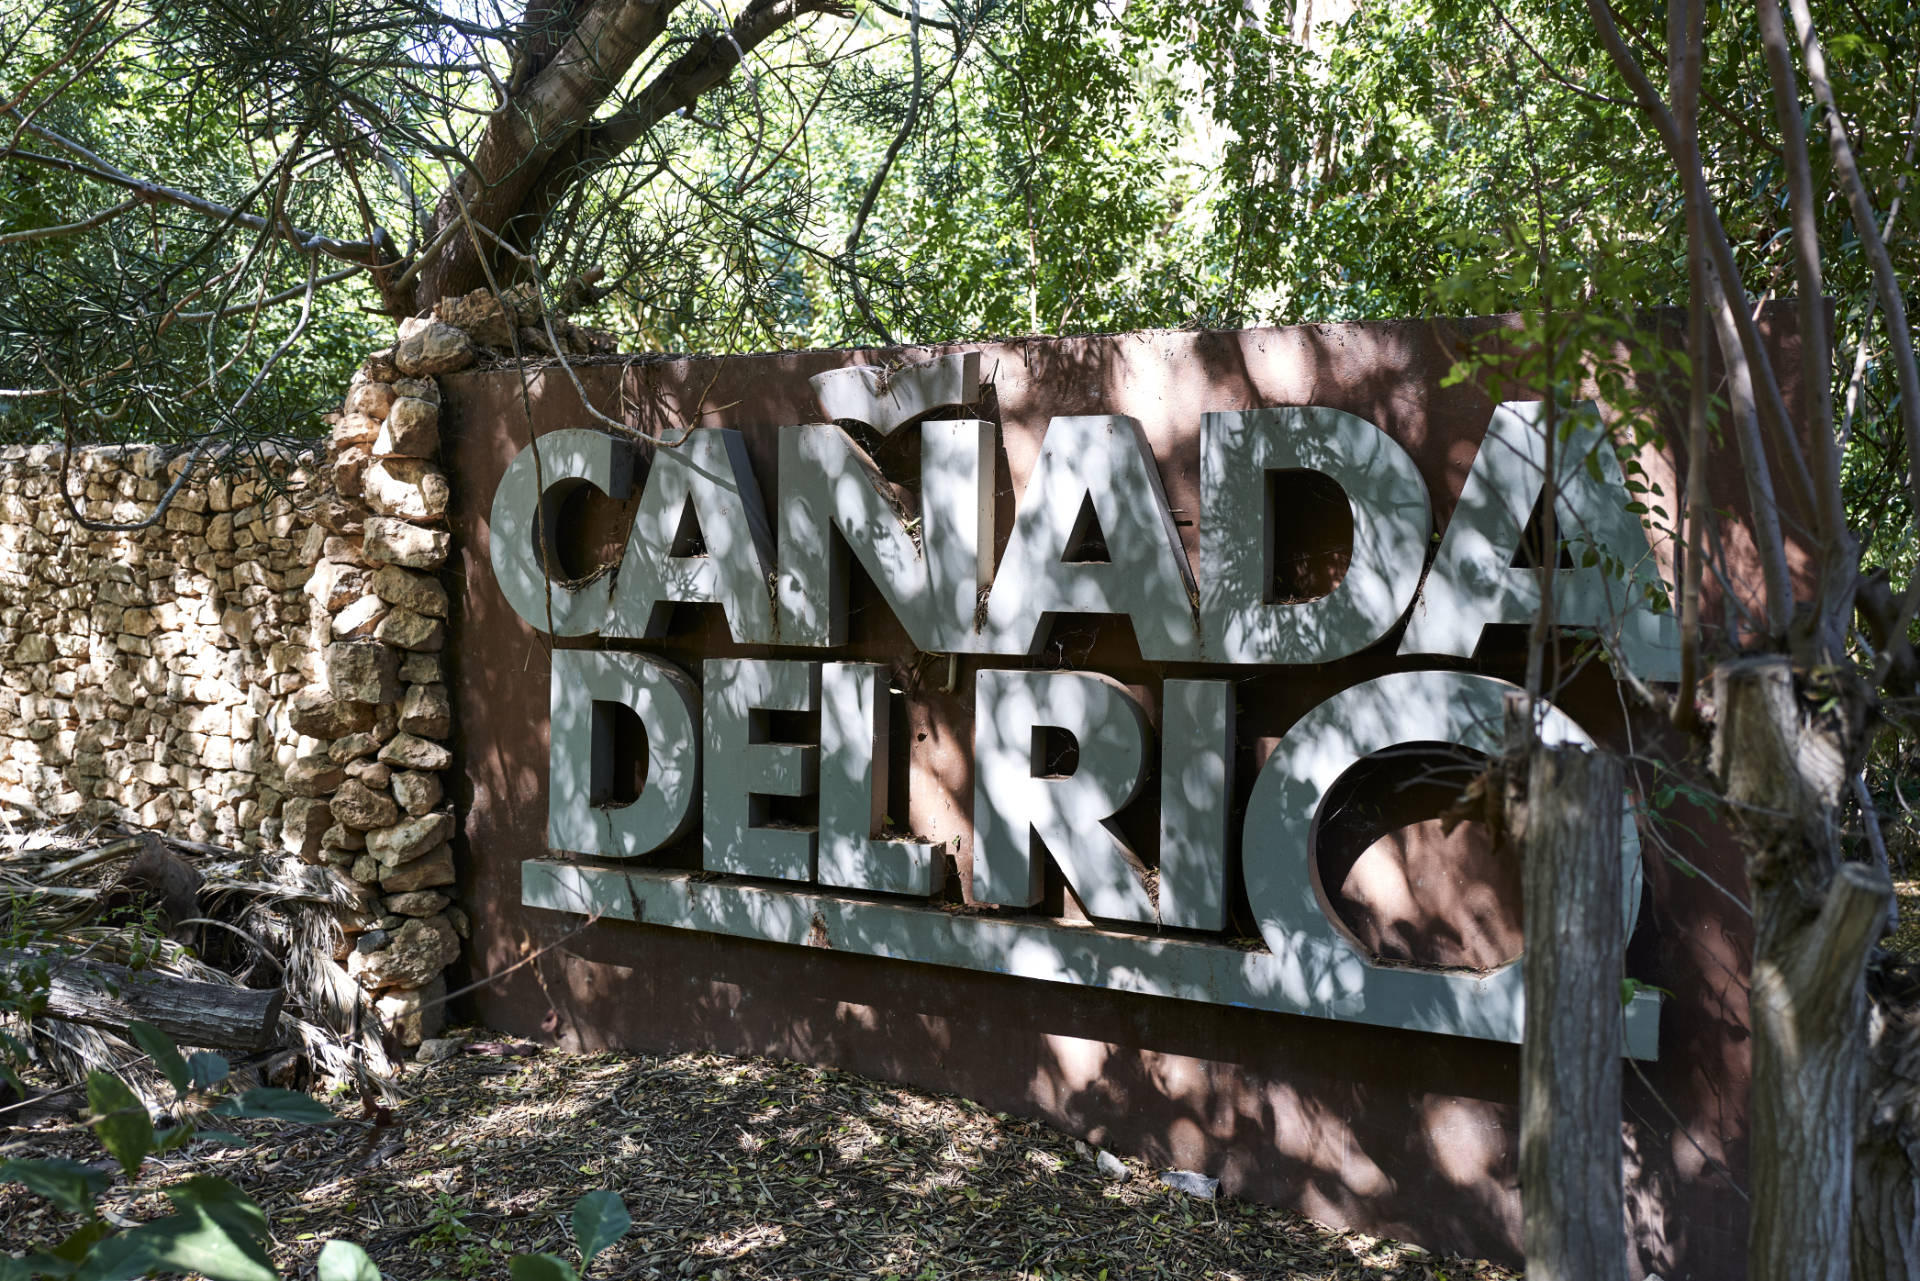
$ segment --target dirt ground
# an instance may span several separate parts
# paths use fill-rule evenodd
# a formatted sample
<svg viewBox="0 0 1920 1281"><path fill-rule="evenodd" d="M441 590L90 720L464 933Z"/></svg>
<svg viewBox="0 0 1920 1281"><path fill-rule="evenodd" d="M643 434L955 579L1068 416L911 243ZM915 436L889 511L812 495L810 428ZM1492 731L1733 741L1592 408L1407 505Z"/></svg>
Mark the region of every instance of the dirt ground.
<svg viewBox="0 0 1920 1281"><path fill-rule="evenodd" d="M578 1056L495 1042L434 1065L410 1067L401 1085L408 1097L385 1128L359 1119L359 1104L339 1099L340 1126L304 1129L275 1122L239 1122L243 1148L197 1144L188 1155L149 1164L142 1181L150 1188L193 1172L218 1173L239 1183L265 1207L275 1232L274 1259L288 1277L310 1276L319 1246L335 1236L361 1242L389 1279L504 1277L509 1253L543 1250L569 1254L568 1211L582 1192L611 1187L626 1200L635 1228L593 1266L591 1277L702 1278L719 1281L879 1278L913 1281L954 1278L1173 1278L1511 1281L1513 1274L1480 1262L1442 1259L1417 1248L1330 1229L1273 1208L1174 1192L1136 1161L1103 1173L1098 1154L1059 1132L964 1101L799 1065L717 1057ZM18 1186L0 1186L0 1246L17 1252L60 1231L58 1216ZM57 1154L102 1160L100 1150L70 1130L14 1131L9 1156ZM110 1208L132 1219L165 1212L159 1195L112 1196Z"/></svg>

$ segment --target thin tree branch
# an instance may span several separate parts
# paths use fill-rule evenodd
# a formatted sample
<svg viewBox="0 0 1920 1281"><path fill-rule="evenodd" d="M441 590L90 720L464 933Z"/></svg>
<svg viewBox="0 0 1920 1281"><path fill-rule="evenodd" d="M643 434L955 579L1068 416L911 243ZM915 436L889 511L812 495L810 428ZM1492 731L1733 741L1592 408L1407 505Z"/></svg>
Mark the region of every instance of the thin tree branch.
<svg viewBox="0 0 1920 1281"><path fill-rule="evenodd" d="M1916 513L1920 513L1920 378L1903 295L1827 75L1825 57L1806 0L1789 0L1811 88L1828 122L1828 141L1836 178L1846 198L1857 235L1866 250L1880 307L1884 316L1900 394L1900 414L1907 446L1909 491Z"/></svg>
<svg viewBox="0 0 1920 1281"><path fill-rule="evenodd" d="M1672 712L1673 723L1684 729L1696 728L1696 694L1699 677L1702 573L1706 549L1705 526L1709 516L1707 456L1709 445L1707 378L1708 321L1705 301L1711 278L1705 261L1704 222L1696 190L1687 183L1685 198L1689 277L1687 345L1689 381L1687 421L1688 465L1683 535L1678 544L1684 549L1680 618L1681 643L1680 682ZM1675 0L1669 11L1669 81L1687 169L1697 165L1699 152L1699 98L1704 30L1704 0Z"/></svg>
<svg viewBox="0 0 1920 1281"><path fill-rule="evenodd" d="M919 14L917 3L913 4L913 10L911 14L880 0L867 0L872 7L895 17L921 25L960 34L964 34L962 28L958 25L925 17Z"/></svg>
<svg viewBox="0 0 1920 1281"><path fill-rule="evenodd" d="M196 465L199 458L215 437L211 431L196 441L178 475L148 516L138 521L123 523L93 521L84 515L70 490L69 481L71 460L76 448L69 421L67 426L66 447L61 456L60 493L73 518L82 528L92 532L126 533L144 530L160 522ZM264 383L268 374L302 337L312 317L312 302L318 283L315 273L318 258L308 258L309 273L301 315L295 325L256 372L246 388L223 413L229 421L236 420L240 412Z"/></svg>
<svg viewBox="0 0 1920 1281"><path fill-rule="evenodd" d="M0 159L18 159L57 169L133 192L148 202L160 201L257 230L276 230L267 218L228 207L181 190L126 174L77 143L40 125L28 125L24 131L82 158L80 162L14 147L0 150ZM384 257L379 247L371 242L346 242L288 225L276 233L305 253L318 253L371 267L381 264Z"/></svg>
<svg viewBox="0 0 1920 1281"><path fill-rule="evenodd" d="M23 87L0 104L0 113L12 113L24 103L41 81L79 52L85 42L117 6L118 0L104 0L87 24L74 38L63 51L32 76Z"/></svg>
<svg viewBox="0 0 1920 1281"><path fill-rule="evenodd" d="M171 319L178 322L203 323L255 312L267 307L299 298L307 293L309 286L303 284L254 301L208 311L176 313ZM312 283L315 288L324 287L347 279L370 269L362 265L352 265L343 269L315 279Z"/></svg>
<svg viewBox="0 0 1920 1281"><path fill-rule="evenodd" d="M1631 109L1637 106L1635 102L1590 90L1570 80L1545 57L1508 16L1502 7L1494 0L1492 7L1497 18L1519 42L1551 80L1579 96L1599 104Z"/></svg>
<svg viewBox="0 0 1920 1281"><path fill-rule="evenodd" d="M1816 500L1816 530L1821 568L1815 589L1814 620L1816 642L1824 661L1837 661L1844 650L1847 620L1851 614L1855 553L1841 488L1839 455L1832 422L1830 348L1814 183L1797 83L1778 0L1757 0L1756 13L1785 151L1793 257L1798 294L1803 412L1813 439L1810 457Z"/></svg>
<svg viewBox="0 0 1920 1281"><path fill-rule="evenodd" d="M1698 185L1706 215L1708 241L1726 307L1730 310L1740 345L1754 372L1755 403L1761 422L1794 466L1789 469L1788 481L1809 510L1816 507L1808 481L1807 464L1792 425L1769 354L1761 340L1724 227L1713 204L1702 168L1696 164L1691 173L1681 172L1681 180ZM1667 106L1620 35L1607 0L1585 0L1603 42L1621 74L1626 79L1676 164L1681 153L1678 127Z"/></svg>
<svg viewBox="0 0 1920 1281"><path fill-rule="evenodd" d="M846 242L844 257L850 265L854 260L870 214L895 161L917 125L924 87L924 79L920 32L919 0L910 0L910 44L913 81L908 111L867 188ZM855 273L849 273L849 281L857 305L868 326L881 338L883 345L891 346L894 342L890 331L874 314L869 300Z"/></svg>
<svg viewBox="0 0 1920 1281"><path fill-rule="evenodd" d="M1711 198L1702 167L1697 163L1689 170L1681 169L1680 178L1694 188L1704 216L1703 223L1719 288L1713 314L1722 331L1722 343L1731 367L1746 372L1746 386L1759 420L1788 459L1787 481L1807 510L1815 510L1806 462L1743 287L1728 238ZM1607 0L1585 0L1604 46L1656 129L1677 167L1684 153L1676 120L1621 36ZM1751 494L1768 501L1756 505L1755 519L1772 525L1769 535L1758 540L1769 575L1769 597L1775 597L1775 570L1785 579L1785 546L1773 544L1779 536L1778 514L1769 467L1756 432L1738 435ZM1791 592L1783 600L1770 599L1770 616L1777 606L1791 612Z"/></svg>
<svg viewBox="0 0 1920 1281"><path fill-rule="evenodd" d="M1854 417L1863 386L1869 351L1872 322L1878 303L1878 292L1868 295L1866 312L1861 321L1861 331L1852 374L1849 380L1843 420L1838 436L1843 450L1851 435ZM1883 243L1890 234L1900 212L1917 149L1920 149L1920 108L1916 108L1908 133L1904 164L1895 184L1894 194L1886 217L1880 224L1879 231Z"/></svg>
<svg viewBox="0 0 1920 1281"><path fill-rule="evenodd" d="M135 196L82 220L67 224L0 234L0 247L84 232L98 227L148 202L140 196Z"/></svg>

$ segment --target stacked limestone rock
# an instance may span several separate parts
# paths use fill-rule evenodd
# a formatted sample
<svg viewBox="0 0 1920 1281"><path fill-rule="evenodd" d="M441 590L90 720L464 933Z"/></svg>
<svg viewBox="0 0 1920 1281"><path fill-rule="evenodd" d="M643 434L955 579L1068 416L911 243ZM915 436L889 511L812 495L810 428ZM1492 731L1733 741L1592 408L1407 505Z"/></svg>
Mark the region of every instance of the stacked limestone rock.
<svg viewBox="0 0 1920 1281"><path fill-rule="evenodd" d="M450 764L451 708L442 660L448 600L437 573L449 554L447 478L438 466L440 393L434 376L471 364L475 354L465 332L437 322L412 320L402 323L398 344L363 363L333 424L329 453L337 499L322 506L318 517L328 531L307 586L322 679L294 699L290 721L302 737L303 753L288 767L282 839L289 851L311 863L326 863L351 884L360 909L346 918L345 966L402 1044L414 1045L438 1031L446 988L441 971L456 958L468 921L447 893L456 879L449 841L456 827L440 775Z"/></svg>
<svg viewBox="0 0 1920 1281"><path fill-rule="evenodd" d="M449 553L447 478L437 465L440 393L434 376L471 364L475 350L463 330L433 321L405 321L396 347L368 358L334 419L327 459L267 451L264 469L219 458L211 479L189 478L153 527L131 532L90 532L75 520L59 490L64 451L51 445L0 450L0 805L37 818L124 822L261 853L279 846L309 864L330 866L347 910L338 954L306 958L335 1014L351 1021L355 981L403 1043L416 1044L439 1027L443 968L457 956L467 920L451 900L453 815L443 796L452 714L440 655L446 640L447 595L436 573ZM150 448L76 450L67 485L87 520L125 524L146 519L187 460Z"/></svg>
<svg viewBox="0 0 1920 1281"><path fill-rule="evenodd" d="M310 457L267 451L265 468L239 464L181 488L159 524L133 532L89 531L78 523L60 492L63 450L55 445L0 450L0 803L34 818L126 822L232 847L260 848L276 836L285 771L298 756L298 735L285 712L288 702L314 675L304 584L324 536L299 510L315 483ZM83 515L99 523L132 524L146 518L187 460L145 448L75 450L66 481Z"/></svg>

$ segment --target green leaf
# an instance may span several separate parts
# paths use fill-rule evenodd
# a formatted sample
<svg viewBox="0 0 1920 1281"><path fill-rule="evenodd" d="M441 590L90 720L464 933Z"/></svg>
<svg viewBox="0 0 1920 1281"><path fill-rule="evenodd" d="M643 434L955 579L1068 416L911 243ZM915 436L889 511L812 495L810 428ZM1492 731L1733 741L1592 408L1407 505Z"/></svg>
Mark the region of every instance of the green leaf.
<svg viewBox="0 0 1920 1281"><path fill-rule="evenodd" d="M94 1247L83 1264L73 1273L77 1281L129 1281L146 1276L160 1265L148 1239L130 1231L103 1240Z"/></svg>
<svg viewBox="0 0 1920 1281"><path fill-rule="evenodd" d="M128 1030L131 1037L153 1060L172 1086L177 1096L187 1094L191 1080L189 1069L174 1042L156 1027L148 1023L135 1020L129 1023Z"/></svg>
<svg viewBox="0 0 1920 1281"><path fill-rule="evenodd" d="M264 1211L238 1186L224 1179L213 1176L199 1175L165 1189L165 1194L179 1210L201 1210L232 1225L235 1229L255 1240L266 1241L270 1236L270 1227Z"/></svg>
<svg viewBox="0 0 1920 1281"><path fill-rule="evenodd" d="M632 1225L630 1215L617 1193L607 1189L598 1189L583 1195L574 1205L571 1218L575 1243L581 1254L583 1270L591 1264L593 1258L628 1232Z"/></svg>
<svg viewBox="0 0 1920 1281"><path fill-rule="evenodd" d="M208 1176L197 1176L165 1190L179 1213L143 1224L101 1244L81 1275L88 1281L118 1281L156 1271L199 1272L214 1281L277 1281L264 1246L269 1231L265 1213L231 1182Z"/></svg>
<svg viewBox="0 0 1920 1281"><path fill-rule="evenodd" d="M381 1281L381 1273L360 1245L342 1240L330 1240L322 1247L317 1262L317 1281Z"/></svg>
<svg viewBox="0 0 1920 1281"><path fill-rule="evenodd" d="M512 1281L578 1281L576 1272L567 1261L554 1254L514 1255L509 1262L509 1274Z"/></svg>
<svg viewBox="0 0 1920 1281"><path fill-rule="evenodd" d="M223 1056L209 1051L197 1051L187 1057L187 1061L192 1087L197 1090L206 1090L226 1079L229 1074L229 1064Z"/></svg>
<svg viewBox="0 0 1920 1281"><path fill-rule="evenodd" d="M196 1137L196 1127L189 1124L185 1124L156 1132L156 1154L163 1155L186 1145Z"/></svg>
<svg viewBox="0 0 1920 1281"><path fill-rule="evenodd" d="M151 1120L144 1105L121 1080L107 1073L96 1071L89 1074L87 1088L89 1107L97 1118L94 1124L96 1136L131 1179L154 1147L154 1134Z"/></svg>
<svg viewBox="0 0 1920 1281"><path fill-rule="evenodd" d="M95 1200L111 1185L111 1178L104 1172L70 1160L52 1158L43 1160L16 1159L0 1163L0 1182L18 1182L67 1213L93 1216Z"/></svg>
<svg viewBox="0 0 1920 1281"><path fill-rule="evenodd" d="M275 1087L260 1087L246 1091L235 1098L222 1100L211 1109L214 1113L229 1116L273 1119L312 1124L334 1123L339 1118L324 1104L304 1093Z"/></svg>
<svg viewBox="0 0 1920 1281"><path fill-rule="evenodd" d="M55 1246L51 1254L77 1267L88 1259L95 1246L114 1231L113 1226L103 1220L94 1219L84 1224Z"/></svg>
<svg viewBox="0 0 1920 1281"><path fill-rule="evenodd" d="M37 1252L18 1258L0 1254L0 1281L31 1281L35 1278L62 1277L73 1274L73 1265L51 1254Z"/></svg>
<svg viewBox="0 0 1920 1281"><path fill-rule="evenodd" d="M199 1272L213 1281L278 1281L263 1244L208 1207L197 1204L177 1214L143 1224L103 1244L80 1276L86 1281L123 1281L157 1271ZM94 1270L104 1250L118 1245L111 1270Z"/></svg>

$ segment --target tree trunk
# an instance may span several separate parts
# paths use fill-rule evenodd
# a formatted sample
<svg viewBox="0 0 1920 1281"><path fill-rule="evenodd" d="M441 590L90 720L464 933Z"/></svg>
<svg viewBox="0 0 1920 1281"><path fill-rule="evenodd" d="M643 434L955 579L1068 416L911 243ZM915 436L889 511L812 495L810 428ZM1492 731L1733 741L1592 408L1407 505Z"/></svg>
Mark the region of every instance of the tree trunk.
<svg viewBox="0 0 1920 1281"><path fill-rule="evenodd" d="M1860 731L1843 692L1823 714L1803 700L1788 659L1771 656L1724 663L1715 673L1717 719L1712 757L1735 826L1746 840L1756 935L1749 1013L1754 1037L1749 1274L1753 1281L1843 1281L1848 1276L1856 1106L1865 1044L1865 960L1883 925L1890 886L1863 865L1840 862L1838 812Z"/></svg>
<svg viewBox="0 0 1920 1281"><path fill-rule="evenodd" d="M1920 1278L1920 1006L1915 1005L1917 973L1908 966L1897 972L1899 992L1877 991L1871 1013L1871 1037L1855 1147L1852 1222L1852 1281L1915 1281Z"/></svg>
<svg viewBox="0 0 1920 1281"><path fill-rule="evenodd" d="M254 1051L274 1045L284 997L282 989L254 989L196 981L99 962L68 960L16 951L0 953L0 968L16 969L29 962L45 962L50 970L50 987L42 1016L99 1027L124 1034L131 1021L148 1022L181 1044L189 1047Z"/></svg>
<svg viewBox="0 0 1920 1281"><path fill-rule="evenodd" d="M1527 1274L1531 1281L1626 1281L1628 1260L1623 1199L1621 1100L1623 934L1621 836L1623 769L1618 759L1582 748L1534 746L1527 759L1526 808L1523 823L1525 1030L1521 1059L1520 1174Z"/></svg>

